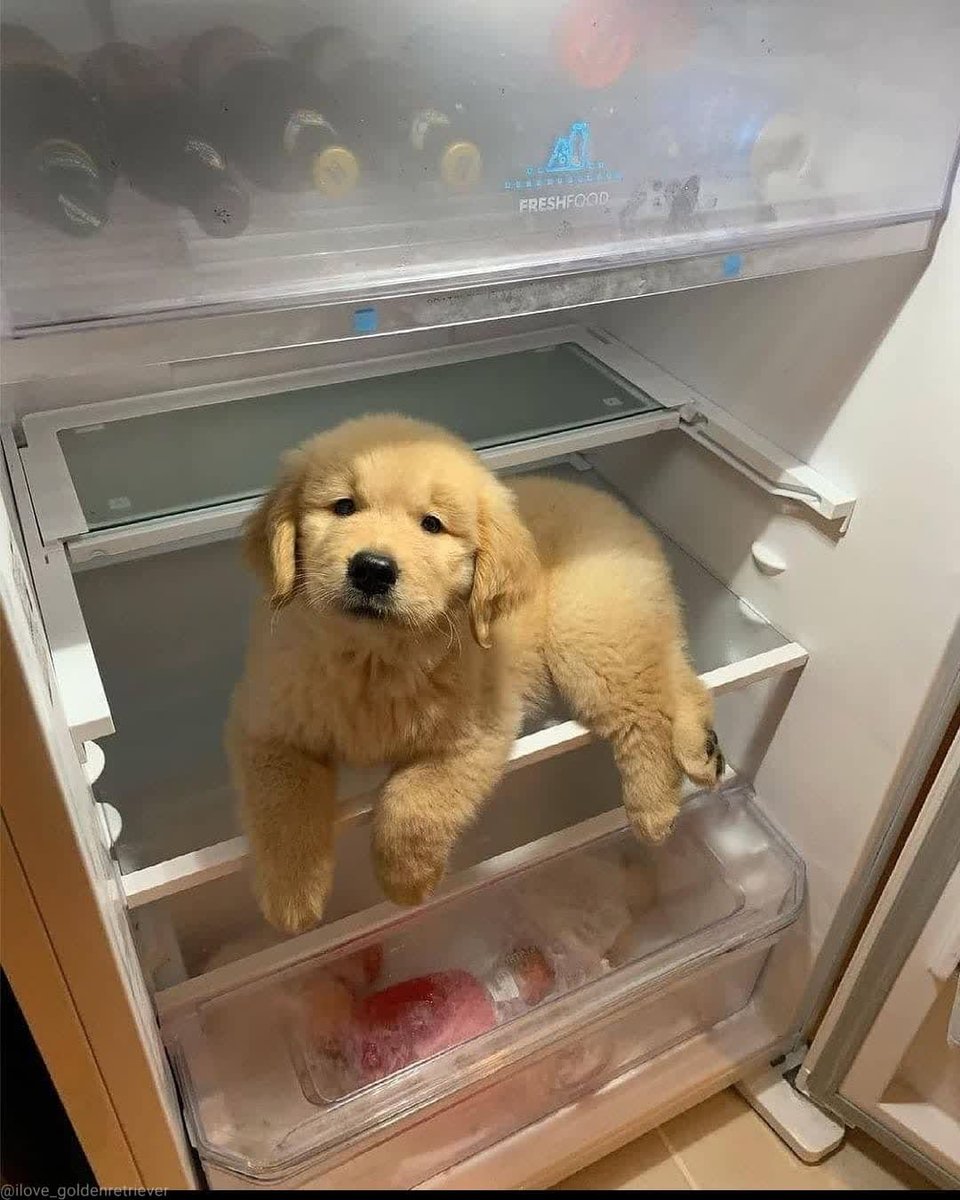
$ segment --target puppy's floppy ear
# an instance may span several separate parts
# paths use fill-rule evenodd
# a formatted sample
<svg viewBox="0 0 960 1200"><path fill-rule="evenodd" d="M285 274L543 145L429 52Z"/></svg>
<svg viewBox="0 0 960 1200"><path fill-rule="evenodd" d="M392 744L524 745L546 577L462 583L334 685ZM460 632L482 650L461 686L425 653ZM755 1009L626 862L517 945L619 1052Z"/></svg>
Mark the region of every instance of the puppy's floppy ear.
<svg viewBox="0 0 960 1200"><path fill-rule="evenodd" d="M471 627L475 639L481 647L488 648L492 645L491 626L496 619L508 614L528 598L535 586L539 565L533 538L519 517L513 495L506 487L491 478L480 498L478 516L478 541L473 582L469 603Z"/></svg>
<svg viewBox="0 0 960 1200"><path fill-rule="evenodd" d="M292 598L297 568L296 548L302 467L300 455L295 452L286 458L283 472L280 479L244 525L245 552L248 562L269 590L272 607L280 607Z"/></svg>

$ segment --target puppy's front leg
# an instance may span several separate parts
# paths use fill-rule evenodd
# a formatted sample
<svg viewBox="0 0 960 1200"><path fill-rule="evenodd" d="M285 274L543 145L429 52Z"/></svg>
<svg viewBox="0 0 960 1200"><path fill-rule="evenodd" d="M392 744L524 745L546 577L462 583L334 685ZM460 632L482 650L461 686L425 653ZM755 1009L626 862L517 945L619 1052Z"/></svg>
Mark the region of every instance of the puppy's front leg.
<svg viewBox="0 0 960 1200"><path fill-rule="evenodd" d="M451 745L441 755L410 763L396 770L384 786L375 815L373 835L373 852L378 879L386 895L397 904L419 904L432 892L444 874L451 851L459 835L469 825L503 773L514 735L513 728L471 730L471 735Z"/></svg>
<svg viewBox="0 0 960 1200"><path fill-rule="evenodd" d="M333 837L336 777L334 768L279 740L263 740L240 737L234 743L232 757L242 799L243 818L253 854L259 905L266 919L279 928L294 934L310 927L321 917L333 875Z"/></svg>

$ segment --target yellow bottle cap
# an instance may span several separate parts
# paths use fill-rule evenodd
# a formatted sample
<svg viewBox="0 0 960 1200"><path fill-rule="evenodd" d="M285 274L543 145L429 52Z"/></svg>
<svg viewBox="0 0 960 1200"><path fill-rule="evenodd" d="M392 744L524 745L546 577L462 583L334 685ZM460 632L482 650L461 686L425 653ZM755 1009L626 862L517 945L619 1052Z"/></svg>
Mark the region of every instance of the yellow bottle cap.
<svg viewBox="0 0 960 1200"><path fill-rule="evenodd" d="M457 190L466 190L474 186L480 178L482 171L482 156L478 147L472 142L463 140L448 144L440 156L440 174L443 181L450 187Z"/></svg>
<svg viewBox="0 0 960 1200"><path fill-rule="evenodd" d="M312 172L314 185L321 194L333 198L338 198L348 195L356 186L360 171L359 164L354 154L343 146L331 146L313 157Z"/></svg>

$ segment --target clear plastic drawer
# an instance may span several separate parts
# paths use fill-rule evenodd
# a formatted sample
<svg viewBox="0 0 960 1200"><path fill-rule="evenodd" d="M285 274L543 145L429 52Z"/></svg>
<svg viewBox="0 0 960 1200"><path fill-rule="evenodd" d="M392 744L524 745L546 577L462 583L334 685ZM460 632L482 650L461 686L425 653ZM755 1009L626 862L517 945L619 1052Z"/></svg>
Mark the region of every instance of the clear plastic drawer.
<svg viewBox="0 0 960 1200"><path fill-rule="evenodd" d="M341 1167L388 1138L396 1139L379 1186L409 1187L743 1009L751 997L768 949L799 914L803 893L803 866L740 789L689 801L669 842L655 849L641 844L625 829L420 910L402 912L369 933L280 973L170 1014L166 1033L203 1162L251 1182L291 1182Z"/></svg>

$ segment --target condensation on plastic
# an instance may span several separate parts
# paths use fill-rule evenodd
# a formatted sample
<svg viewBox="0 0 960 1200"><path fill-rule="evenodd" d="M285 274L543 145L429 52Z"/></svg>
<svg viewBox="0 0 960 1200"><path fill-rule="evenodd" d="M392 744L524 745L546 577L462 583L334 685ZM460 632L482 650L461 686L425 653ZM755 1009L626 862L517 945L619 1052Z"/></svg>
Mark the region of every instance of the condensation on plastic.
<svg viewBox="0 0 960 1200"><path fill-rule="evenodd" d="M206 237L188 211L163 205L132 189L122 175L113 191L110 220L97 236L78 240L17 212L4 213L3 264L5 314L15 332L92 320L112 320L454 287L624 261L658 262L676 255L749 246L751 237L800 236L828 228L883 225L940 209L956 145L960 89L960 7L952 0L844 0L843 4L797 0L733 0L720 6L700 0L450 0L439 8L435 0L326 0L115 0L106 19L100 6L8 0L4 20L23 22L51 41L75 68L101 43L115 36L146 45L176 60L184 41L214 25L239 24L283 53L317 25L344 24L376 55L413 73L430 105L479 112L481 172L472 190L452 190L439 178L412 181L361 162L358 188L335 202L313 190L280 195L250 186L252 219L241 237ZM376 313L363 309L356 332L375 331Z"/></svg>

